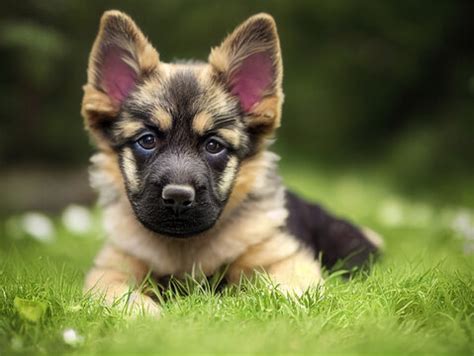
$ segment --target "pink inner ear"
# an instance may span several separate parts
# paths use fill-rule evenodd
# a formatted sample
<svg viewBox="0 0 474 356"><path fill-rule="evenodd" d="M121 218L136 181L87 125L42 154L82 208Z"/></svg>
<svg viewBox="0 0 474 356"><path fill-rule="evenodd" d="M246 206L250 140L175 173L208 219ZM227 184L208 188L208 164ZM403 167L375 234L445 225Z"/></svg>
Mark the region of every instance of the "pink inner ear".
<svg viewBox="0 0 474 356"><path fill-rule="evenodd" d="M273 80L273 74L272 61L270 55L264 52L251 55L242 61L242 62L232 75L230 80L233 94L239 97L242 109L246 112L249 112L253 105L260 101L262 98L264 90L270 86Z"/></svg>
<svg viewBox="0 0 474 356"><path fill-rule="evenodd" d="M123 50L115 47L107 48L104 56L101 75L102 81L102 85L108 95L112 97L116 101L120 103L128 96L135 86L137 77L137 75L133 69L127 64L122 59L125 53Z"/></svg>

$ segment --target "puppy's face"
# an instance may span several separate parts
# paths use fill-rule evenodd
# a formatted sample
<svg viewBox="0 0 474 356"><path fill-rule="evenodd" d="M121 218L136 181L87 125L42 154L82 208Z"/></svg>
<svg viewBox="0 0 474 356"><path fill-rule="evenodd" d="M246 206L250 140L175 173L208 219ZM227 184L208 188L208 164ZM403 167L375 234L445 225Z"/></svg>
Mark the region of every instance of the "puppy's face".
<svg viewBox="0 0 474 356"><path fill-rule="evenodd" d="M159 60L159 55L129 17L117 11L108 11L102 18L99 32L91 53L82 111L87 126L99 147L116 155L128 199L138 220L149 230L172 237L192 236L210 229L216 222L236 188L234 182L238 179L240 166L264 149L264 141L279 125L282 96L281 91L281 61L278 39L273 19L267 15L258 15L251 17L226 38L220 46L212 50L207 63L164 63Z"/></svg>

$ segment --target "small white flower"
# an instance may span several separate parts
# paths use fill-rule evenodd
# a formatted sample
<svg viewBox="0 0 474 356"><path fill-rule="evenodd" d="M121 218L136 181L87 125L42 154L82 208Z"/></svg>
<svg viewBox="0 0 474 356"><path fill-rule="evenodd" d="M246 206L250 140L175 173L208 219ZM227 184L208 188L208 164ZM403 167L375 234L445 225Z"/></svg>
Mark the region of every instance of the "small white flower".
<svg viewBox="0 0 474 356"><path fill-rule="evenodd" d="M46 215L36 212L31 212L23 215L21 219L21 227L27 234L31 236L37 240L42 242L49 243L54 240L54 227L52 222Z"/></svg>
<svg viewBox="0 0 474 356"><path fill-rule="evenodd" d="M472 214L467 210L462 210L455 215L452 221L451 226L452 230L462 239L464 240L464 252L467 254L474 254L474 223L472 218Z"/></svg>
<svg viewBox="0 0 474 356"><path fill-rule="evenodd" d="M70 231L77 234L82 234L86 233L91 230L92 224L92 218L90 213L88 209L82 206L76 205L69 205L64 211L62 215L62 221L65 227Z"/></svg>
<svg viewBox="0 0 474 356"><path fill-rule="evenodd" d="M383 202L378 214L379 220L384 224L388 226L399 226L403 224L404 218L404 214L402 204L398 200L394 199L388 199Z"/></svg>
<svg viewBox="0 0 474 356"><path fill-rule="evenodd" d="M470 215L468 211L460 211L454 218L452 222L451 226L453 230L467 239L474 240L474 224L471 220Z"/></svg>
<svg viewBox="0 0 474 356"><path fill-rule="evenodd" d="M65 343L71 346L77 346L83 343L84 339L83 335L78 334L77 331L71 328L70 328L63 330L63 339Z"/></svg>

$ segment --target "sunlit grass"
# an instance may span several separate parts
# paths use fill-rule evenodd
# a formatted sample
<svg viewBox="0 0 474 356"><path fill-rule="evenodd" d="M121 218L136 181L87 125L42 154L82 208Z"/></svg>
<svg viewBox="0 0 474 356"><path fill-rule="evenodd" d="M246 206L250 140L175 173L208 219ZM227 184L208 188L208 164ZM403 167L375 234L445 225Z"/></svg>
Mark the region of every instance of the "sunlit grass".
<svg viewBox="0 0 474 356"><path fill-rule="evenodd" d="M10 218L3 228L3 237L0 243L0 352L48 353L74 351L82 353L127 352L262 352L266 353L279 352L353 352L429 353L440 352L473 354L474 347L474 257L466 247L470 243L468 232L474 221L472 211L464 207L434 207L428 202L414 201L397 194L377 178L360 179L355 176L327 176L299 168L284 171L287 182L309 197L320 200L338 212L381 232L386 237L386 254L373 267L369 274L359 273L350 282L328 273L324 292L310 291L299 299L287 298L270 288L264 288L257 282L244 282L242 286L216 291L212 283L202 285L191 282L180 286L181 293L165 292L163 296L163 315L159 320L144 318L132 319L119 308L108 308L82 295L82 281L96 251L103 242L100 230L94 222L88 232L78 233L66 228L63 219L54 220L54 235L52 243L39 240L21 230L21 216ZM26 320L14 302L16 297L48 306L37 322ZM466 232L455 223L462 213Z"/></svg>

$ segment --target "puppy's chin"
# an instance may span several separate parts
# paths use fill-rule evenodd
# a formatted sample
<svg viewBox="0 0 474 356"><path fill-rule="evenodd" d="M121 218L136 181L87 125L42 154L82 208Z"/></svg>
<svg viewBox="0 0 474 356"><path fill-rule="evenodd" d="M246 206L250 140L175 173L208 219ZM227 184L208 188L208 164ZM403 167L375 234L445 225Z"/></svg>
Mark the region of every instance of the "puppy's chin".
<svg viewBox="0 0 474 356"><path fill-rule="evenodd" d="M148 214L141 210L134 211L136 219L144 226L144 227L154 233L171 238L184 239L195 237L213 228L219 218L220 212L216 211L209 212L204 216L198 216L194 215L187 217L176 217L165 214Z"/></svg>
<svg viewBox="0 0 474 356"><path fill-rule="evenodd" d="M185 239L195 237L211 229L215 225L216 221L212 221L205 223L197 225L191 225L186 221L176 221L176 223L160 224L151 224L140 220L141 223L149 230L157 234L176 239Z"/></svg>

